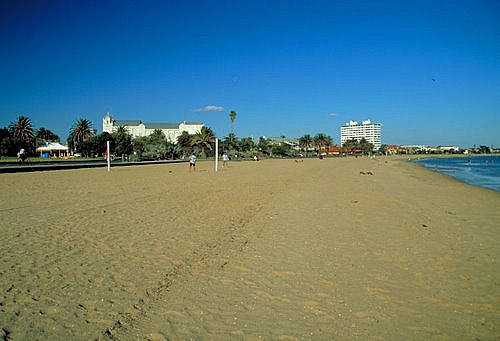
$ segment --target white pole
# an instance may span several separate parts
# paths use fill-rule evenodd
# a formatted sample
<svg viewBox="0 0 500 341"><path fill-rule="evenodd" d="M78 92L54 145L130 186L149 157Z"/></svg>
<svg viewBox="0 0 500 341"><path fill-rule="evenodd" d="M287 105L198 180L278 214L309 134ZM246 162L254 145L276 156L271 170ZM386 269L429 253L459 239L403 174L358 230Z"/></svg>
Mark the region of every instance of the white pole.
<svg viewBox="0 0 500 341"><path fill-rule="evenodd" d="M219 171L218 170L218 139L219 138L215 137L215 172Z"/></svg>
<svg viewBox="0 0 500 341"><path fill-rule="evenodd" d="M109 173L110 170L110 142L108 139L107 144L107 167Z"/></svg>

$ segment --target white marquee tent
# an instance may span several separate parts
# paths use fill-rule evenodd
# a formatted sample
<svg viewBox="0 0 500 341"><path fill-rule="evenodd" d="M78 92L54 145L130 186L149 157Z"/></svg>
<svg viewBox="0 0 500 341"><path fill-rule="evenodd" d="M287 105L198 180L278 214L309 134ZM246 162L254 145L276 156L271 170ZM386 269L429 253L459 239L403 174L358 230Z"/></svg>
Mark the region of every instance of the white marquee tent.
<svg viewBox="0 0 500 341"><path fill-rule="evenodd" d="M55 156L56 152L58 157L65 156L67 156L69 148L57 142L50 142L43 146L37 148L36 151L39 152L41 157L45 156L43 155L49 155L45 157L47 157L53 154L54 154Z"/></svg>

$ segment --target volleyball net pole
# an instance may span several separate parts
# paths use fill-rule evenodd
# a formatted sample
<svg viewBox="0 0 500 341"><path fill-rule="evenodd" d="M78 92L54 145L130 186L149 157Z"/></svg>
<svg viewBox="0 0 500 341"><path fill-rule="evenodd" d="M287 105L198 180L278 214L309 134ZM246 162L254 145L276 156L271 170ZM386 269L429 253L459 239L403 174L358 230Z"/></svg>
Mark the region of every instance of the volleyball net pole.
<svg viewBox="0 0 500 341"><path fill-rule="evenodd" d="M110 142L108 139L107 144L107 169L109 173L110 170Z"/></svg>
<svg viewBox="0 0 500 341"><path fill-rule="evenodd" d="M215 172L219 171L218 170L218 139L219 138L215 137Z"/></svg>

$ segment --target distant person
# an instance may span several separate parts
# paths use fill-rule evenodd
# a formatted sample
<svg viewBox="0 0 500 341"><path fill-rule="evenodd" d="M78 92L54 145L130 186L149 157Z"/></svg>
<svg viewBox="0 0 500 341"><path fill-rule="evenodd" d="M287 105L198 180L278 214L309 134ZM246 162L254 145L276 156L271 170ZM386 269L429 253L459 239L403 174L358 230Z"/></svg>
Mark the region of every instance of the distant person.
<svg viewBox="0 0 500 341"><path fill-rule="evenodd" d="M24 163L27 158L27 153L26 155L25 149L22 148L17 154L18 158L18 160L20 163Z"/></svg>
<svg viewBox="0 0 500 341"><path fill-rule="evenodd" d="M189 170L196 171L196 163L197 159L195 153L194 155L194 151L189 158Z"/></svg>
<svg viewBox="0 0 500 341"><path fill-rule="evenodd" d="M226 168L228 167L229 157L225 151L222 156L223 161L222 168Z"/></svg>

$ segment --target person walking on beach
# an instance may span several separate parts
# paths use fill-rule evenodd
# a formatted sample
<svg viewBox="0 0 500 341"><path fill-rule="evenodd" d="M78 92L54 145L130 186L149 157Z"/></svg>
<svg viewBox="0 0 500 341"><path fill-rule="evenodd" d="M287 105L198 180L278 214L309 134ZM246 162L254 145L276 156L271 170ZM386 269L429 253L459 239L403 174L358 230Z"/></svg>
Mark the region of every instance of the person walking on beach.
<svg viewBox="0 0 500 341"><path fill-rule="evenodd" d="M228 166L229 157L228 156L226 152L224 152L222 156L223 161L222 168L227 168Z"/></svg>
<svg viewBox="0 0 500 341"><path fill-rule="evenodd" d="M196 156L193 152L189 158L189 168L190 172L191 170L196 171L196 160L197 160Z"/></svg>

